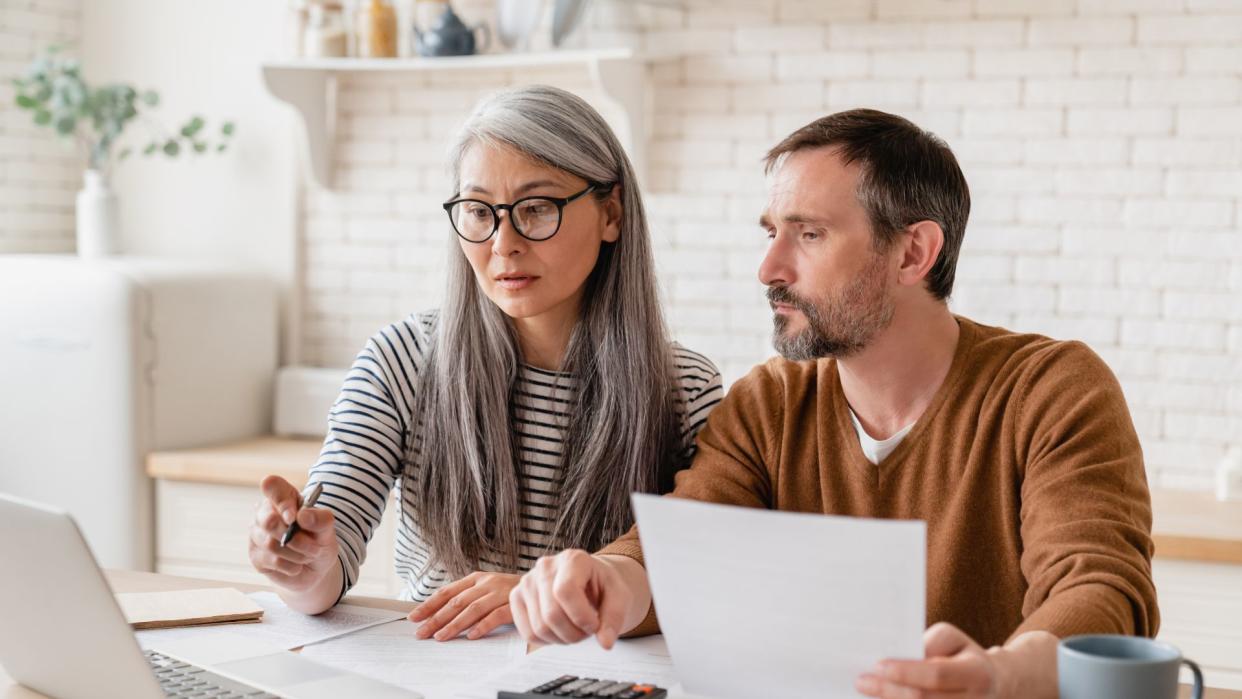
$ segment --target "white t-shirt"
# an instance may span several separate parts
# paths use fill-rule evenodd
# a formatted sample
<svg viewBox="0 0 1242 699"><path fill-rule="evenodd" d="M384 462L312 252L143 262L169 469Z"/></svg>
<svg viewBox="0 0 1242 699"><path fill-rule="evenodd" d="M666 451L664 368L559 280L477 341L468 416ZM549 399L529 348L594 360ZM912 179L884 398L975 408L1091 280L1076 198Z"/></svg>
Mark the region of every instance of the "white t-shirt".
<svg viewBox="0 0 1242 699"><path fill-rule="evenodd" d="M877 440L871 437L862 426L853 410L849 409L851 420L858 435L863 453L870 463L877 465L887 457L901 442L912 429L916 423L911 423L887 439L883 440Z"/></svg>

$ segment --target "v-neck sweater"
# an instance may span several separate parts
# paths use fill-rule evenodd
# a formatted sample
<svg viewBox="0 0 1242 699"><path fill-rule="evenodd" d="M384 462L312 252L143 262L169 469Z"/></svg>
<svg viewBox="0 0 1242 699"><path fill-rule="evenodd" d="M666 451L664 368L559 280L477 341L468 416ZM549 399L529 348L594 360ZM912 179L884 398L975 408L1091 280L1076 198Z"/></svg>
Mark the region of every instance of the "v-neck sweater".
<svg viewBox="0 0 1242 699"><path fill-rule="evenodd" d="M952 622L984 646L997 645L1025 631L1045 630L1061 637L1082 633L1155 634L1160 623L1151 571L1151 506L1141 449L1120 385L1106 364L1085 345L985 326L958 316L960 335L948 375L915 426L890 455L875 466L862 454L834 359L797 362L774 357L735 383L698 436L698 451L691 468L678 473L672 497L777 510L877 518L924 520L927 525L927 623ZM643 563L636 527L599 553L625 555ZM763 570L747 580L704 580L703 585L728 585L739 594L763 594ZM657 632L655 608L631 635Z"/></svg>

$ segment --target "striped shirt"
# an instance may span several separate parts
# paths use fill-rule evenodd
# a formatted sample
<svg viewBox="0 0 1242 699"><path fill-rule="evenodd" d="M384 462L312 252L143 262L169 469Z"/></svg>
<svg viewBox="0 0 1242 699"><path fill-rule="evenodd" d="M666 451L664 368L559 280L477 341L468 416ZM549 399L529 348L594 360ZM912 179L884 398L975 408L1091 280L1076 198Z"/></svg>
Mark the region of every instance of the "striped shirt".
<svg viewBox="0 0 1242 699"><path fill-rule="evenodd" d="M318 505L334 511L343 579L342 596L357 580L368 542L382 517L387 500L394 491L401 493L400 480L408 465L416 479L415 444L421 442L421 420L413 414L418 375L423 370L438 313L431 311L411 316L380 331L370 339L355 360L329 416L327 435L319 458L310 471L310 484L321 483L324 487ZM522 519L519 564L522 571L528 570L540 556L550 552L550 529L558 513L556 486L560 476L564 417L575 396L572 375L521 365L513 392L512 421L518 438ZM676 410L681 432L681 466L688 466L695 450L694 439L712 409L722 398L721 378L716 366L705 357L673 343L677 395ZM445 570L428 566L431 552L417 529L414 511L417 504L403 497L395 545L395 569L406 584L400 598L421 601L451 579ZM476 569L494 572L516 572L482 559Z"/></svg>

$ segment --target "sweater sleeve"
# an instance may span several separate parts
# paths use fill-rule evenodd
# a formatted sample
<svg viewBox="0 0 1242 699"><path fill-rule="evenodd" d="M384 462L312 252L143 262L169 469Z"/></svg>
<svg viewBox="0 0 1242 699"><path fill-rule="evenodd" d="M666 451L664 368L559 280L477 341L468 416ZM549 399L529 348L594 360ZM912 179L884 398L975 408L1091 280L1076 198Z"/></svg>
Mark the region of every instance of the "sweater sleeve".
<svg viewBox="0 0 1242 699"><path fill-rule="evenodd" d="M339 547L338 557L343 573L343 582L338 601L357 581L360 569L366 558L366 547L382 518L387 500L403 468L407 431L412 422L413 384L428 340L421 319L412 319L389 326L369 340L354 361L328 417L328 430L319 458L310 471L309 482L324 485L319 505L333 511Z"/></svg>
<svg viewBox="0 0 1242 699"><path fill-rule="evenodd" d="M1023 621L1013 635L1042 629L1060 637L1083 633L1110 633L1154 636L1160 625L1152 573L1151 505L1141 450L1120 386L1104 362L1082 343L1058 343L1036 361L1026 377L1017 418L1019 461L1025 464L1021 487L1020 529L1023 546L1020 564L1028 586L1023 603Z"/></svg>
<svg viewBox="0 0 1242 699"><path fill-rule="evenodd" d="M697 450L691 467L677 473L674 490L667 496L724 504L754 507L771 507L773 489L769 470L777 461L774 435L778 435L782 402L780 385L768 372L765 366L760 366L734 385L708 418L697 439ZM642 565L644 561L637 525L620 538L600 550L598 554L627 556ZM645 619L625 636L641 636L660 632L653 604Z"/></svg>

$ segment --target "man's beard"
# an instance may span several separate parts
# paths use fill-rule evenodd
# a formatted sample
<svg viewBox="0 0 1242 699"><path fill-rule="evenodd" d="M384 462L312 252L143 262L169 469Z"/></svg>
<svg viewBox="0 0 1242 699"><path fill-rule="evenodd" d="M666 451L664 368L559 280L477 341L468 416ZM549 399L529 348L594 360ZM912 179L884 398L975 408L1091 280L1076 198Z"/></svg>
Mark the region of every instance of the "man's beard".
<svg viewBox="0 0 1242 699"><path fill-rule="evenodd" d="M883 255L876 254L855 280L839 294L829 297L818 303L797 296L785 286L771 286L765 293L770 304L783 303L797 308L807 319L807 327L791 337L785 333L791 321L788 316L780 314L774 316L773 344L778 353L789 360L798 361L827 357L845 358L860 351L883 329L891 322L894 311L893 302L888 293Z"/></svg>

